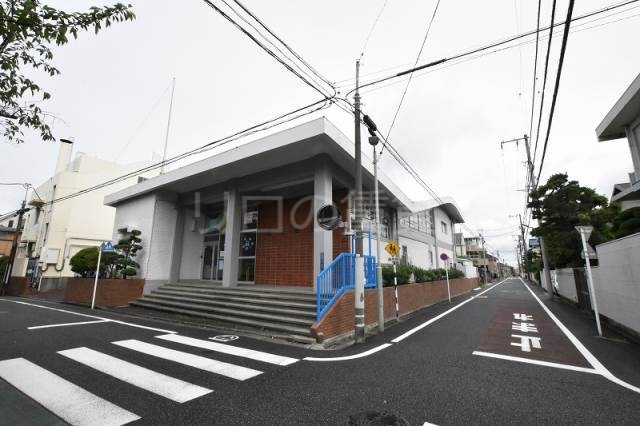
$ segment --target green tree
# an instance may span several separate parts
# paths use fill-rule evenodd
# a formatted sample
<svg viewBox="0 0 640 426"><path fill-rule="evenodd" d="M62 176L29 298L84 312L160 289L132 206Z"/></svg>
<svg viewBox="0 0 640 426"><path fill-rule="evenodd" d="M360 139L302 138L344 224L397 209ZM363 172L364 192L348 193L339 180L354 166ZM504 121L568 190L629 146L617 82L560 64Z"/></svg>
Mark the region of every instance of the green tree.
<svg viewBox="0 0 640 426"><path fill-rule="evenodd" d="M113 247L120 253L120 257L116 260L116 268L124 278L135 275L137 272L136 268L139 268L139 264L134 261L133 259L142 248L140 234L141 236L141 231L133 229L126 238L119 240L118 244Z"/></svg>
<svg viewBox="0 0 640 426"><path fill-rule="evenodd" d="M94 277L98 259L98 247L89 247L78 251L70 260L71 270L85 278ZM100 277L111 277L114 275L116 262L120 255L116 253L103 252L101 256L100 267Z"/></svg>
<svg viewBox="0 0 640 426"><path fill-rule="evenodd" d="M46 121L48 114L39 107L40 100L45 101L51 97L50 93L42 89L29 75L35 75L34 70L53 76L61 73L52 63L53 55L51 44L62 45L68 43L70 37L77 38L78 32L92 30L97 34L103 27L109 27L112 23L133 20L135 16L130 5L117 4L113 6L92 7L86 12L66 12L43 4L38 0L0 0L0 123L2 134L8 142L23 143L23 128L29 128L39 132L42 139L46 141L55 140L50 128Z"/></svg>
<svg viewBox="0 0 640 426"><path fill-rule="evenodd" d="M613 226L613 230L615 238L621 238L625 236L640 232L640 207L633 207L619 213L614 220Z"/></svg>
<svg viewBox="0 0 640 426"><path fill-rule="evenodd" d="M591 244L599 244L614 238L612 223L619 211L619 206L615 203L609 206L606 197L598 194L591 188L580 186L576 180L569 180L567 174L555 174L548 179L546 184L540 186L530 194L530 201L528 205L532 210L532 217L540 221L540 226L532 230L532 235L544 238L550 265L553 268L581 266L584 262L580 255L582 246L579 234L574 228L578 225L592 225L594 229L589 240Z"/></svg>

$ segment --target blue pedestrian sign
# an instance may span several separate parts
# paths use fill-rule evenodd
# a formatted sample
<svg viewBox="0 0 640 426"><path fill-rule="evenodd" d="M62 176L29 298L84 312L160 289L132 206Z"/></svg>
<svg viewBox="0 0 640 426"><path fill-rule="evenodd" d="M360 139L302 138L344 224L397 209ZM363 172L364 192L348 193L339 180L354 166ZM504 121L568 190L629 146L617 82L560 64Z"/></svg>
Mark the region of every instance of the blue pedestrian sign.
<svg viewBox="0 0 640 426"><path fill-rule="evenodd" d="M109 241L102 243L100 247L101 248L101 252L115 252L115 250L111 242Z"/></svg>

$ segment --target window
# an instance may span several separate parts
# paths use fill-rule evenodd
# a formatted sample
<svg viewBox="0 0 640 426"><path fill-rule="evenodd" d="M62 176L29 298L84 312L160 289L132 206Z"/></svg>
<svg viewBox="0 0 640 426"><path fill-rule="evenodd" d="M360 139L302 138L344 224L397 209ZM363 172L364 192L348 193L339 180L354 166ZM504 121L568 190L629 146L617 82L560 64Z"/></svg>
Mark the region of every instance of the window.
<svg viewBox="0 0 640 426"><path fill-rule="evenodd" d="M8 222L8 226L9 228L13 228L14 221L13 220L9 220Z"/></svg>
<svg viewBox="0 0 640 426"><path fill-rule="evenodd" d="M441 221L441 226L442 232L443 234L447 234L448 233L448 229L447 224L443 221Z"/></svg>
<svg viewBox="0 0 640 426"><path fill-rule="evenodd" d="M40 216L41 209L38 206L35 210L35 213L34 224L38 224Z"/></svg>

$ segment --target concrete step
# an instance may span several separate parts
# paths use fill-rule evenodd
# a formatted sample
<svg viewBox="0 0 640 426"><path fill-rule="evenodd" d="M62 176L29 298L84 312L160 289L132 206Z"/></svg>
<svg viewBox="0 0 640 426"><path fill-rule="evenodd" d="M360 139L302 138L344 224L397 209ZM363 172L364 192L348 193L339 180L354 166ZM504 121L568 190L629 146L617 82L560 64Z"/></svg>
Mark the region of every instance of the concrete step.
<svg viewBox="0 0 640 426"><path fill-rule="evenodd" d="M194 292L183 290L178 291L170 289L160 288L152 291L151 295L162 295L188 297L209 301L222 301L235 303L252 304L276 307L289 308L303 310L315 311L317 303L305 302L292 301L288 299L284 300L255 298L250 294L238 296L223 294L210 294L199 292Z"/></svg>
<svg viewBox="0 0 640 426"><path fill-rule="evenodd" d="M231 309L207 305L166 300L151 299L144 296L131 304L135 304L141 302L153 304L159 307L164 306L187 309L193 311L198 311L209 312L215 314L226 315L232 317L237 317L250 318L261 321L276 322L310 327L316 318L302 318L290 316L256 312L246 311L239 309Z"/></svg>
<svg viewBox="0 0 640 426"><path fill-rule="evenodd" d="M180 291L192 293L216 295L241 296L264 299L279 300L294 301L312 303L316 303L316 296L312 293L277 291L248 290L236 288L220 288L197 286L178 284L166 284L159 289L165 290Z"/></svg>
<svg viewBox="0 0 640 426"><path fill-rule="evenodd" d="M249 318L231 315L188 309L188 307L170 306L165 304L159 305L155 303L140 299L131 303L131 305L151 309L182 314L191 316L208 318L223 322L245 326L262 330L270 330L288 333L293 336L311 336L310 326L304 326L294 325L277 321L275 322L253 318Z"/></svg>
<svg viewBox="0 0 640 426"><path fill-rule="evenodd" d="M272 306L264 304L246 303L236 303L223 300L219 300L211 298L203 298L202 296L194 297L188 297L162 293L158 292L154 292L143 297L144 300L158 301L159 304L163 301L171 301L182 302L212 307L220 307L224 308L262 312L290 317L310 318L315 320L316 314L316 309L314 305L306 309L292 309L281 306Z"/></svg>

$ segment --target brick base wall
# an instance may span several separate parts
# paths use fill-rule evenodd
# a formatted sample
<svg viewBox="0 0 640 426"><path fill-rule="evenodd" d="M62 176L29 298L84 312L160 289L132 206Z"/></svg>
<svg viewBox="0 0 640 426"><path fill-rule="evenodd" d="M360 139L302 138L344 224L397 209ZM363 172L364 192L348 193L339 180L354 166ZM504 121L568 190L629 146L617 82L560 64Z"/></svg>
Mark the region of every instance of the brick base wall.
<svg viewBox="0 0 640 426"><path fill-rule="evenodd" d="M141 279L99 279L97 287L95 305L99 307L116 307L127 306L128 303L142 296L145 280ZM94 278L74 278L68 280L64 295L64 302L86 305L91 305L94 282Z"/></svg>
<svg viewBox="0 0 640 426"><path fill-rule="evenodd" d="M448 299L446 280L433 282L402 285L398 287L398 295L400 316ZM340 335L354 330L354 291L349 291L342 295L332 306L319 323L315 323L312 327L312 333L317 337L320 332L325 339ZM372 325L377 324L377 300L376 289L366 289L365 294L365 325ZM452 297L470 292L474 288L478 286L478 278L460 278L450 280L451 293ZM395 318L395 300L393 287L384 287L384 316L386 321Z"/></svg>

